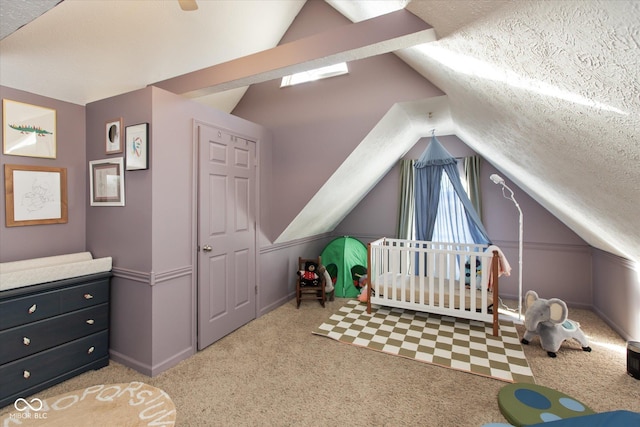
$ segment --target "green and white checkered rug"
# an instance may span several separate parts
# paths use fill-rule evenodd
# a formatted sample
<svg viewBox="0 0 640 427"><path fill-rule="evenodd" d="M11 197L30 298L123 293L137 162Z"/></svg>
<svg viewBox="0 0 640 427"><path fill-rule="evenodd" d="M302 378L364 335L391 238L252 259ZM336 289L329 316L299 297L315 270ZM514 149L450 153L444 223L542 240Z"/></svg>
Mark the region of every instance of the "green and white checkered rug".
<svg viewBox="0 0 640 427"><path fill-rule="evenodd" d="M348 302L312 333L328 337L338 341L379 351L385 353L488 377L508 382L519 382L535 383L532 372L525 357L515 326L509 321L500 321L499 337L492 336L492 325L488 323L402 309L372 305L372 314L367 314L365 303L354 300Z"/></svg>

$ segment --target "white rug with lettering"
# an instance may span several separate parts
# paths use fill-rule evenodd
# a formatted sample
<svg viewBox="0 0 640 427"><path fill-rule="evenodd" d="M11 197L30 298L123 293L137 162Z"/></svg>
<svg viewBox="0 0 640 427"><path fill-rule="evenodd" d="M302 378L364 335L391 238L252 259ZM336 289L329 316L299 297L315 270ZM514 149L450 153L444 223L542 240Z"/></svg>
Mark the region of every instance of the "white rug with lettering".
<svg viewBox="0 0 640 427"><path fill-rule="evenodd" d="M17 399L10 407L12 411L1 416L0 425L18 426L79 427L114 426L175 426L176 412L175 406L168 394L162 390L140 382L117 384L97 385L41 400L35 396Z"/></svg>

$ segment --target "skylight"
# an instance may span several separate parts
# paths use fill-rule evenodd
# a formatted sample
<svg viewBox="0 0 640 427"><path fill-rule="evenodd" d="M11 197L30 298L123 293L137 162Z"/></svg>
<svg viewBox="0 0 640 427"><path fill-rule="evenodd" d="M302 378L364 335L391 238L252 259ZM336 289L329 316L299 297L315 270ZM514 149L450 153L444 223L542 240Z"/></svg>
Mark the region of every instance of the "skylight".
<svg viewBox="0 0 640 427"><path fill-rule="evenodd" d="M348 73L347 63L343 62L329 66L306 71L282 77L281 88L318 80L341 75Z"/></svg>

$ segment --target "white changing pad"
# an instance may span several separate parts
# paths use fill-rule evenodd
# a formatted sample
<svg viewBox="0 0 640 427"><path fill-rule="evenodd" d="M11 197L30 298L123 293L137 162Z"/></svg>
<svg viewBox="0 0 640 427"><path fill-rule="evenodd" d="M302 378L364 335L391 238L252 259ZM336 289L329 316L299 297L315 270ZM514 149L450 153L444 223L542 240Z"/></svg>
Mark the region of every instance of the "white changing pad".
<svg viewBox="0 0 640 427"><path fill-rule="evenodd" d="M112 267L112 257L107 257L94 259L89 251L71 254L31 259L19 261L0 263L0 291L59 280L91 274L110 271Z"/></svg>

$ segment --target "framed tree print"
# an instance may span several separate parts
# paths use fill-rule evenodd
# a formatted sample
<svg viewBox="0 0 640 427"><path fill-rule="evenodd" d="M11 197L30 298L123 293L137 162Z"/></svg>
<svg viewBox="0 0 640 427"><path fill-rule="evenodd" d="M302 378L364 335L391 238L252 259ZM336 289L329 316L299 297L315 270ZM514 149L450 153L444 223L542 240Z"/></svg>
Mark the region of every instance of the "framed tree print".
<svg viewBox="0 0 640 427"><path fill-rule="evenodd" d="M90 178L90 206L125 206L124 166L124 157L91 161L89 166Z"/></svg>

